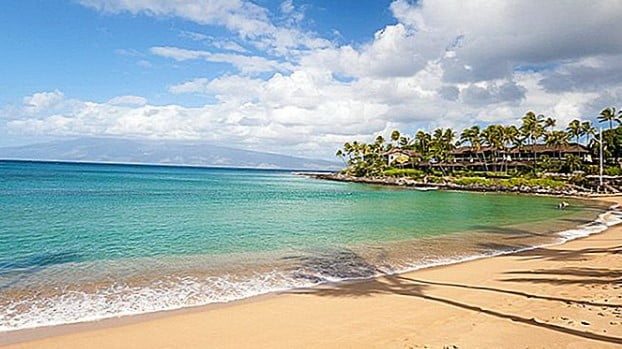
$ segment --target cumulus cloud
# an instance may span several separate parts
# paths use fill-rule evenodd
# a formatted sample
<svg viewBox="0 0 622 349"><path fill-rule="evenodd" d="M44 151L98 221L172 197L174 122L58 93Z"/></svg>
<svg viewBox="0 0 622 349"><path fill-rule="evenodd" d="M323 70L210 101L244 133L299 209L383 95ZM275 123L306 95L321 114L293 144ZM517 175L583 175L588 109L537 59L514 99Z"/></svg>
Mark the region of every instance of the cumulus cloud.
<svg viewBox="0 0 622 349"><path fill-rule="evenodd" d="M229 64L236 69L215 77L197 76L191 80L171 81L165 88L174 95L188 93L209 96L210 103L196 109L179 105L153 106L143 99L124 96L105 102L65 100L60 91L38 93L24 99L23 113L28 117L8 122L12 131L22 133L107 135L186 139L201 139L252 148L311 156L330 157L338 144L354 138L369 140L377 133L388 134L394 127L413 134L418 128L465 127L473 123L516 122L528 109L558 118L560 127L574 118L593 118L603 106L619 101L622 93L622 35L611 35L622 13L622 2L615 0L569 0L504 2L488 0L407 1L396 0L389 6L396 22L379 29L367 42L338 45L301 29L286 19L274 24L275 16L252 2L237 0L140 0L79 0L86 6L108 13L126 12L151 16L175 16L203 25L220 25L235 34L235 40L252 50L242 51L215 44L218 40L199 33L183 33L188 39L208 42L212 47L230 52L199 50L168 46L154 46L149 53L183 63L189 60ZM292 1L286 0L276 10L283 19L301 13Z"/></svg>
<svg viewBox="0 0 622 349"><path fill-rule="evenodd" d="M570 91L596 91L606 89L618 85L622 82L622 55L613 55L615 56L591 57L574 62L559 65L556 69L541 80L540 85L545 89L550 92L556 93Z"/></svg>
<svg viewBox="0 0 622 349"><path fill-rule="evenodd" d="M50 108L54 106L58 103L64 98L64 94L57 90L50 92L40 92L23 98L24 107L24 111L28 113L36 113L41 111L47 108Z"/></svg>
<svg viewBox="0 0 622 349"><path fill-rule="evenodd" d="M460 37L460 45L454 48L456 56L446 61L446 79L450 81L474 81L510 77L514 66L527 63L535 64L566 59L575 59L590 55L622 53L622 35L612 35L611 28L615 27L622 13L622 2L611 0L594 1L586 0L565 0L547 1L529 0L510 2L486 0L472 1L451 0L447 1L432 1L426 0L411 4L405 0L397 0L391 6L393 13L401 22L419 29L423 41L433 40L448 43Z"/></svg>
<svg viewBox="0 0 622 349"><path fill-rule="evenodd" d="M526 89L511 81L507 81L502 83L491 83L484 86L473 84L463 89L460 93L463 102L475 105L488 105L506 102L515 103L519 102L525 98Z"/></svg>
<svg viewBox="0 0 622 349"><path fill-rule="evenodd" d="M376 32L372 41L358 49L348 45L335 48L327 48L320 50L316 50L305 55L301 59L301 65L321 69L327 69L350 76L361 77L388 77L411 76L425 67L428 61L426 57L428 48L418 44L415 39L416 32L399 23L395 25L390 25Z"/></svg>

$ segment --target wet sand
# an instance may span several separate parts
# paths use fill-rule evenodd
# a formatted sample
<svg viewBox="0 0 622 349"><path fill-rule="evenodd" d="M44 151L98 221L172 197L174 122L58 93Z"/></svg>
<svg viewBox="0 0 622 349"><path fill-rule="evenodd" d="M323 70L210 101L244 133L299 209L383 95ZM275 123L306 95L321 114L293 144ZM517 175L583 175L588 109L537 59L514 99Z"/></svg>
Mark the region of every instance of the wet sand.
<svg viewBox="0 0 622 349"><path fill-rule="evenodd" d="M459 348L612 348L622 346L622 226L616 226L602 233L561 245L390 276L360 282L342 283L315 288L298 290L229 304L68 326L0 334L0 343L12 343L9 348L131 348L314 347L442 348L454 345ZM622 198L610 198L611 201L622 202Z"/></svg>

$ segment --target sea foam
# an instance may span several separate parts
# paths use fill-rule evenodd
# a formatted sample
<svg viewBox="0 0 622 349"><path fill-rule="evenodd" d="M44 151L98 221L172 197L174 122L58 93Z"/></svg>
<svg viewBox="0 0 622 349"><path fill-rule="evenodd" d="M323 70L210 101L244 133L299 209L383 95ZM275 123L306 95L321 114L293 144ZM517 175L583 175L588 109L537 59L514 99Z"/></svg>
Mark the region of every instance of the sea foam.
<svg viewBox="0 0 622 349"><path fill-rule="evenodd" d="M559 237L555 242L535 246L510 248L451 258L431 258L399 266L379 268L372 272L368 271L351 273L325 273L319 271L306 278L294 277L301 271L276 271L260 273L242 278L231 275L214 276L205 278L187 277L164 281L159 281L147 287L135 287L122 284L115 284L99 289L95 292L71 291L44 298L40 297L22 298L9 301L0 299L0 303L5 307L0 313L0 332L92 321L125 316L157 312L218 303L225 303L264 294L315 286L324 283L360 279L367 279L377 276L407 272L430 267L450 264L529 250L561 244L567 241L599 233L614 225L622 223L622 215L617 206L612 206L608 211L602 214L593 222L557 233Z"/></svg>

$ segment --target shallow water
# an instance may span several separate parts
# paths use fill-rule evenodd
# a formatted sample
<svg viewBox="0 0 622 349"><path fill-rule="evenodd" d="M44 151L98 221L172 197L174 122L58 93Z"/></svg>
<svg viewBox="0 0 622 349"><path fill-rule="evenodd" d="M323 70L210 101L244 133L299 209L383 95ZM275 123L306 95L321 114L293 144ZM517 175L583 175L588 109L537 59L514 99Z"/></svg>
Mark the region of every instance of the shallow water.
<svg viewBox="0 0 622 349"><path fill-rule="evenodd" d="M81 321L233 300L268 292L345 279L362 278L555 242L565 238L557 233L591 221L604 210L604 206L589 202L571 200L569 210L557 210L557 198L454 192L422 192L395 188L323 181L296 176L284 171L215 169L178 167L14 162L0 162L0 331ZM565 233L580 235L603 228L597 226Z"/></svg>

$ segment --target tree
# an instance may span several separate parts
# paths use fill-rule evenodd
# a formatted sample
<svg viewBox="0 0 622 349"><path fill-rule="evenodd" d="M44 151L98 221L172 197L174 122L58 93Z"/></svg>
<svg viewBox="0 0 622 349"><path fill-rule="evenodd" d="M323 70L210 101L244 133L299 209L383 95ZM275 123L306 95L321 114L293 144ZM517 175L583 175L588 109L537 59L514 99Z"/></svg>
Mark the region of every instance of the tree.
<svg viewBox="0 0 622 349"><path fill-rule="evenodd" d="M497 165L495 164L499 162L499 151L504 148L504 137L503 135L504 131L504 127L500 125L488 125L482 132L482 138L485 144L490 147L493 154L494 171L497 171Z"/></svg>
<svg viewBox="0 0 622 349"><path fill-rule="evenodd" d="M575 171L581 170L582 166L582 162L580 157L576 155L570 154L566 154L565 156L565 160L564 167L571 173Z"/></svg>
<svg viewBox="0 0 622 349"><path fill-rule="evenodd" d="M536 160L537 154L535 149L535 145L538 139L543 136L544 130L544 115L537 115L531 111L526 113L522 120L522 124L520 128L520 132L525 138L529 140L529 144L532 148L534 161Z"/></svg>
<svg viewBox="0 0 622 349"><path fill-rule="evenodd" d="M609 129L602 132L603 146L603 154L606 162L608 158L614 157L616 164L622 155L622 127L618 127L613 129ZM589 146L593 156L597 157L599 156L600 148L599 140L601 135L597 133L591 141Z"/></svg>
<svg viewBox="0 0 622 349"><path fill-rule="evenodd" d="M433 158L437 160L440 168L444 175L446 175L446 172L443 166L443 164L449 161L451 157L450 153L455 147L454 143L455 137L455 132L449 128L445 130L441 128L439 128L434 131L430 145L430 154Z"/></svg>
<svg viewBox="0 0 622 349"><path fill-rule="evenodd" d="M399 146L403 148L408 148L410 145L411 141L409 137L405 136L401 136L399 139Z"/></svg>
<svg viewBox="0 0 622 349"><path fill-rule="evenodd" d="M343 150L342 149L338 149L335 155L343 161L346 166L347 166L347 161L345 159L345 154Z"/></svg>
<svg viewBox="0 0 622 349"><path fill-rule="evenodd" d="M570 137L574 137L576 141L576 143L579 143L580 138L583 134L584 131L582 125L580 121L575 119L568 124L567 130L568 134Z"/></svg>
<svg viewBox="0 0 622 349"><path fill-rule="evenodd" d="M609 107L602 110L597 119L601 122L608 122L609 124L609 129L613 129L613 121L620 123L620 120L618 116L616 116L616 111L615 107Z"/></svg>
<svg viewBox="0 0 622 349"><path fill-rule="evenodd" d="M505 126L501 128L502 136L502 141L504 154L507 154L507 150L515 146L518 146L520 143L519 137L520 133L517 127L513 125ZM505 169L507 173L509 157L504 155Z"/></svg>
<svg viewBox="0 0 622 349"><path fill-rule="evenodd" d="M415 149L421 153L424 157L428 157L430 152L430 146L432 141L432 137L430 134L423 131L418 131L415 136Z"/></svg>
<svg viewBox="0 0 622 349"><path fill-rule="evenodd" d="M546 117L548 118L544 119L544 131L546 131L553 128L556 124L556 120L555 119L551 117Z"/></svg>
<svg viewBox="0 0 622 349"><path fill-rule="evenodd" d="M561 159L561 149L569 145L568 141L569 135L565 131L553 130L555 131L550 131L545 134L545 144L550 147L551 147L559 152L559 156Z"/></svg>
<svg viewBox="0 0 622 349"><path fill-rule="evenodd" d="M582 135L583 136L585 136L585 143L587 146L590 142L590 137L594 135L596 133L596 129L589 120L581 123Z"/></svg>
<svg viewBox="0 0 622 349"><path fill-rule="evenodd" d="M399 131L397 130L392 131L392 132L390 137L392 141L396 143L396 146L399 140L401 135Z"/></svg>
<svg viewBox="0 0 622 349"><path fill-rule="evenodd" d="M460 139L460 144L468 143L474 151L478 160L479 160L479 154L481 151L484 165L487 172L488 168L485 154L482 150L482 139L481 135L480 126L475 125L470 128L466 129L461 132Z"/></svg>

